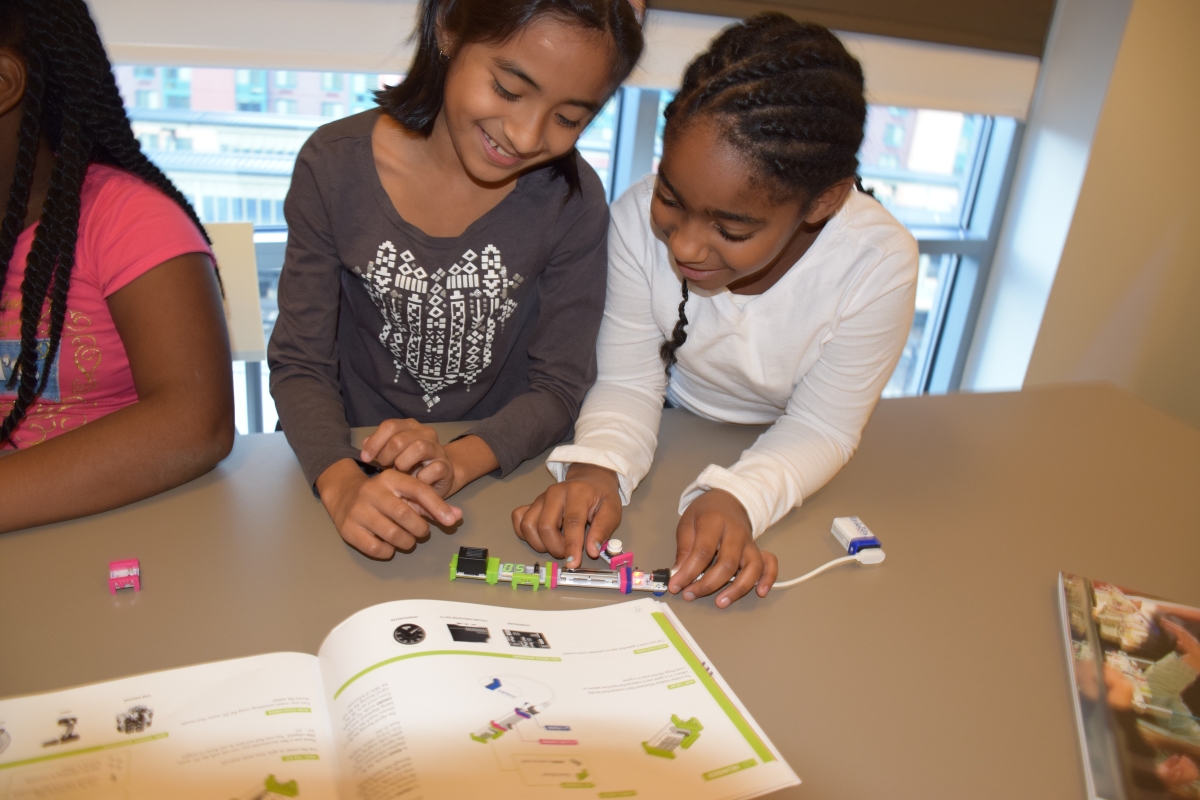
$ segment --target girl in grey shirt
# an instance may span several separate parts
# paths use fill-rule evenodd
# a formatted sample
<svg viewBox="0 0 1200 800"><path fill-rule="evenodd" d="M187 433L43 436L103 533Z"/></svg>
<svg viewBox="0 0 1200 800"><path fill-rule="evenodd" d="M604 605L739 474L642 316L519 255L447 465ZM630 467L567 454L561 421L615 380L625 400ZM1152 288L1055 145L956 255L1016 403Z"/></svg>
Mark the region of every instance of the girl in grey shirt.
<svg viewBox="0 0 1200 800"><path fill-rule="evenodd" d="M413 66L404 82L379 92L380 108L320 128L301 151L285 206L290 236L279 288L279 316L270 344L271 389L287 439L345 541L371 557L387 558L429 534L424 516L452 525L461 515L443 499L484 473L505 473L567 436L595 374L595 341L604 304L608 213L601 182L573 147L580 133L635 64L642 47L641 32L628 0L523 1L497 4L489 0L424 0ZM466 436L442 444L425 422L479 420ZM350 427L379 425L361 451L350 446ZM360 465L369 463L381 471L369 478Z"/></svg>

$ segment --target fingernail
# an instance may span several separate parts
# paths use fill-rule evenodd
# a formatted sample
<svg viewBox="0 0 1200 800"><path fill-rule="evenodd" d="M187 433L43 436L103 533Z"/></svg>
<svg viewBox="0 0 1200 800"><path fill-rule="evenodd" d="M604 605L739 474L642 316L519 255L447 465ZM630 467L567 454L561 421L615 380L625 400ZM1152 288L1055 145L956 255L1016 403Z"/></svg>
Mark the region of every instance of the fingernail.
<svg viewBox="0 0 1200 800"><path fill-rule="evenodd" d="M684 599L688 601L691 601L695 599L695 595L691 592L688 592L684 594Z"/></svg>
<svg viewBox="0 0 1200 800"><path fill-rule="evenodd" d="M574 557L573 556L569 556L566 560L567 563L571 563L574 561Z"/></svg>
<svg viewBox="0 0 1200 800"><path fill-rule="evenodd" d="M720 598L717 602L718 607L723 608L727 607L730 603L729 598Z"/></svg>

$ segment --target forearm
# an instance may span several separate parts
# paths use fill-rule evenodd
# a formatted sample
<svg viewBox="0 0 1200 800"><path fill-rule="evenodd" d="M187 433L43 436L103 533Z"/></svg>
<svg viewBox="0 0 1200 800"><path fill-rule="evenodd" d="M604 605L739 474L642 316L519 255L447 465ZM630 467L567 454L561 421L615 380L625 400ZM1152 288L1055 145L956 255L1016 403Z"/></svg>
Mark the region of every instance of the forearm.
<svg viewBox="0 0 1200 800"><path fill-rule="evenodd" d="M173 488L206 473L231 451L234 433L232 409L211 409L183 407L166 395L146 399L48 441L0 459L0 483L5 489L5 500L0 518L0 531L10 531L80 517L123 506Z"/></svg>
<svg viewBox="0 0 1200 800"><path fill-rule="evenodd" d="M633 382L599 381L589 392L575 426L574 443L557 447L551 454L547 466L556 479L563 480L570 465L575 463L592 464L609 469L621 476L621 492L623 501L628 502L629 496L650 469L657 444L657 438L662 412L662 399L665 388L665 380L640 383Z"/></svg>
<svg viewBox="0 0 1200 800"><path fill-rule="evenodd" d="M473 426L465 435L480 438L495 458L495 465L505 476L523 462L541 453L564 438L569 431L575 411L568 408L563 399L552 393L534 388L514 398L497 413Z"/></svg>
<svg viewBox="0 0 1200 800"><path fill-rule="evenodd" d="M467 435L445 445L446 454L454 468L454 480L448 496L452 495L479 478L500 469L500 463L492 450L484 440L474 435Z"/></svg>
<svg viewBox="0 0 1200 800"><path fill-rule="evenodd" d="M804 424L793 418L783 417L745 451L737 462L728 468L710 464L683 493L680 504L681 513L691 501L708 490L720 489L736 497L748 513L755 538L823 486L843 467L853 453L858 441L819 426Z"/></svg>
<svg viewBox="0 0 1200 800"><path fill-rule="evenodd" d="M318 378L285 368L272 370L271 392L279 414L281 427L309 483L315 486L318 478L332 465L342 459L357 459L360 453L350 443L350 428L340 393Z"/></svg>

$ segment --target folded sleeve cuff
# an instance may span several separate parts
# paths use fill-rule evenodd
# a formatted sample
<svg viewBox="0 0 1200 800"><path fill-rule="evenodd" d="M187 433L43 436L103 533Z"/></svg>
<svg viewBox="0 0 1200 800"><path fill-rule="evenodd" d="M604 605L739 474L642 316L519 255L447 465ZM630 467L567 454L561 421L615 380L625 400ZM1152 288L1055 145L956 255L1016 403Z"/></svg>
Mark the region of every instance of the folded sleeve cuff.
<svg viewBox="0 0 1200 800"><path fill-rule="evenodd" d="M715 465L709 465L684 491L681 496L678 511L682 515L690 503L706 491L717 489L725 491L735 497L744 507L752 524L752 536L758 538L773 522L770 509L753 483L725 468Z"/></svg>
<svg viewBox="0 0 1200 800"><path fill-rule="evenodd" d="M613 470L618 475L620 499L623 506L628 505L633 491L637 484L629 477L634 471L629 461L618 454L600 449L574 445L561 445L553 450L547 460L547 468L558 482L565 480L568 468L575 463L591 464Z"/></svg>
<svg viewBox="0 0 1200 800"><path fill-rule="evenodd" d="M315 495L319 496L316 487L316 481L325 470L342 459L350 459L358 463L362 451L347 444L323 449L300 460L302 470Z"/></svg>

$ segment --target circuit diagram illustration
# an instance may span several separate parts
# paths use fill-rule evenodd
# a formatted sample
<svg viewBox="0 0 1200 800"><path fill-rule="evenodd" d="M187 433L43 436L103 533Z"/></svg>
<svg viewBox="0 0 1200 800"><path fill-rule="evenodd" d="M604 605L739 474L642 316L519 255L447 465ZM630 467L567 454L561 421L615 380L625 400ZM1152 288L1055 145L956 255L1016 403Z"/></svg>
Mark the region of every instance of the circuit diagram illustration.
<svg viewBox="0 0 1200 800"><path fill-rule="evenodd" d="M523 721L530 720L547 709L554 701L554 692L539 681L521 676L506 675L502 676L488 676L480 679L480 684L496 698L503 698L500 702L509 707L495 716L485 725L470 734L473 740L483 743L495 740L513 729Z"/></svg>
<svg viewBox="0 0 1200 800"><path fill-rule="evenodd" d="M676 759L675 749L687 750L699 739L703 726L695 717L685 720L676 715L672 714L671 721L647 741L642 742L642 746L646 754L662 758L671 759Z"/></svg>
<svg viewBox="0 0 1200 800"><path fill-rule="evenodd" d="M116 728L118 732L126 734L140 733L151 727L153 718L153 710L143 705L136 705L131 707L125 712L116 715Z"/></svg>

